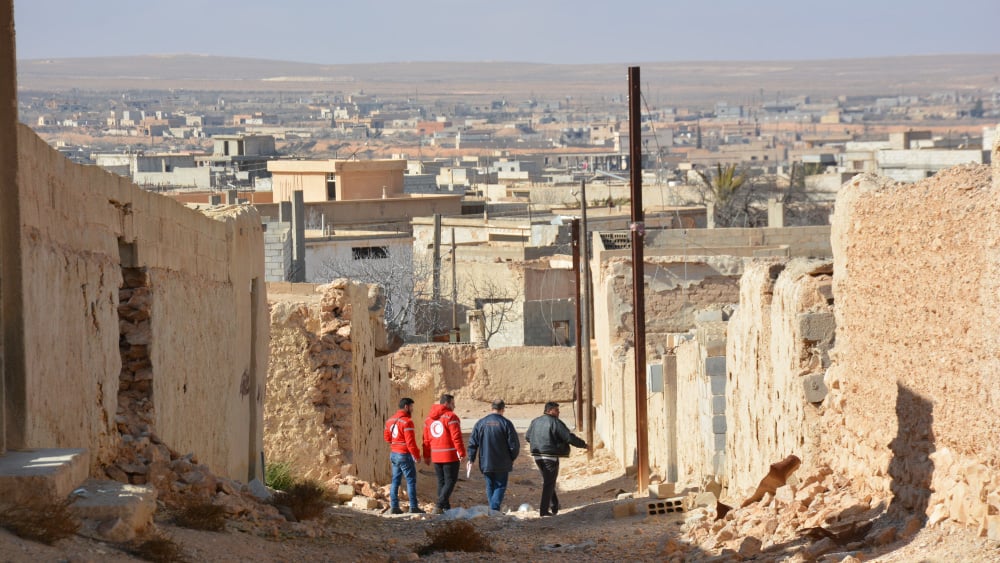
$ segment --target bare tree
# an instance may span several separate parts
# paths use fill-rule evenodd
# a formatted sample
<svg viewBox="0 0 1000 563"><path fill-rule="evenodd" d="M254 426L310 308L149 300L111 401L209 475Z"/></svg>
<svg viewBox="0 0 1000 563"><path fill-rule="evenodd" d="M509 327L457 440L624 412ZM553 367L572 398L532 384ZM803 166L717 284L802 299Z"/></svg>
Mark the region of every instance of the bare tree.
<svg viewBox="0 0 1000 563"><path fill-rule="evenodd" d="M486 345L489 346L491 339L506 328L509 323L516 320L520 317L520 312L517 307L522 303L520 287L517 283L507 283L492 277L484 277L478 279L468 278L466 284L466 294L474 300L475 307L483 311L485 326L485 333Z"/></svg>
<svg viewBox="0 0 1000 563"><path fill-rule="evenodd" d="M319 278L329 282L340 277L382 286L386 296L385 318L387 329L394 334L402 336L416 334L417 326L432 331L437 330L443 303L434 303L432 299L432 265L426 260L415 259L411 247L377 247L353 248L351 258L327 259L320 265Z"/></svg>

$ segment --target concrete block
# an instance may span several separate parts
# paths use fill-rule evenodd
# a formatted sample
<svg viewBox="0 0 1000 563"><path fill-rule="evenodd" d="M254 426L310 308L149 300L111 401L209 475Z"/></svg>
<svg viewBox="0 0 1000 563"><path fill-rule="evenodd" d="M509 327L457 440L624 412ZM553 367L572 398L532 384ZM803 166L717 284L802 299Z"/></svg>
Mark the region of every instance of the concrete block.
<svg viewBox="0 0 1000 563"><path fill-rule="evenodd" d="M156 506L157 491L154 487L146 485L135 485L120 483L116 481L90 479L73 492L74 499L70 507L71 511L85 522L80 530L84 535L120 542L129 541L140 535L152 525Z"/></svg>
<svg viewBox="0 0 1000 563"><path fill-rule="evenodd" d="M717 433L713 435L713 450L716 452L720 452L725 451L726 441L726 433Z"/></svg>
<svg viewBox="0 0 1000 563"><path fill-rule="evenodd" d="M705 361L705 371L708 376L726 376L726 360L725 356L718 356L716 357L708 357Z"/></svg>
<svg viewBox="0 0 1000 563"><path fill-rule="evenodd" d="M803 340L819 342L828 342L833 340L835 333L836 324L832 313L803 313L798 315L799 333Z"/></svg>
<svg viewBox="0 0 1000 563"><path fill-rule="evenodd" d="M721 415L725 413L726 409L726 397L723 395L715 395L711 397L711 413L714 415Z"/></svg>
<svg viewBox="0 0 1000 563"><path fill-rule="evenodd" d="M649 496L653 498L663 499L675 496L675 483L662 483L656 483L650 484L648 488Z"/></svg>
<svg viewBox="0 0 1000 563"><path fill-rule="evenodd" d="M355 490L352 485L342 484L337 487L336 491L335 496L338 502L344 503L349 502L354 498Z"/></svg>
<svg viewBox="0 0 1000 563"><path fill-rule="evenodd" d="M710 376L710 391L713 396L718 395L724 395L726 387L726 377L723 373L723 375Z"/></svg>
<svg viewBox="0 0 1000 563"><path fill-rule="evenodd" d="M726 431L726 419L725 415L712 415L712 430L714 434L724 434Z"/></svg>
<svg viewBox="0 0 1000 563"><path fill-rule="evenodd" d="M618 519L632 516L638 513L635 502L631 500L615 502L612 506L612 513L614 518Z"/></svg>
<svg viewBox="0 0 1000 563"><path fill-rule="evenodd" d="M675 497L671 498L658 500L650 500L643 502L648 516L661 515L684 512L684 497Z"/></svg>
<svg viewBox="0 0 1000 563"><path fill-rule="evenodd" d="M89 472L90 459L88 449L41 449L25 451L10 451L0 457L0 505L22 504L36 500L52 502L64 499L75 489L86 480Z"/></svg>
<svg viewBox="0 0 1000 563"><path fill-rule="evenodd" d="M828 392L827 388L824 381L824 373L806 375L803 379L803 385L806 401L810 403L819 403L824 400Z"/></svg>
<svg viewBox="0 0 1000 563"><path fill-rule="evenodd" d="M710 507L714 508L717 503L717 498L714 492L708 491L704 491L696 496L694 500L694 505L697 506Z"/></svg>
<svg viewBox="0 0 1000 563"><path fill-rule="evenodd" d="M378 507L378 501L372 498L363 496L354 496L351 502L351 506L358 509L365 510L372 510Z"/></svg>
<svg viewBox="0 0 1000 563"><path fill-rule="evenodd" d="M716 310L706 310L698 311L695 316L696 322L719 322L724 321L723 312L720 308Z"/></svg>

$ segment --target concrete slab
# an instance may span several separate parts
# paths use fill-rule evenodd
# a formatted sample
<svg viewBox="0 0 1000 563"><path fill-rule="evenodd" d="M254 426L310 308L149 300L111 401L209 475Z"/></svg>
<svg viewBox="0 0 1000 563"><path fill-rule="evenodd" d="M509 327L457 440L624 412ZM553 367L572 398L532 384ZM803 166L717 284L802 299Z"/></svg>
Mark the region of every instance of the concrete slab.
<svg viewBox="0 0 1000 563"><path fill-rule="evenodd" d="M93 537L119 542L130 541L152 525L156 504L157 492L152 486L124 484L116 481L91 479L85 482L73 492L73 502L70 509L85 522L80 533Z"/></svg>
<svg viewBox="0 0 1000 563"><path fill-rule="evenodd" d="M67 498L71 492L88 478L90 459L88 449L38 449L36 450L10 451L0 457L0 505L24 504L30 501L56 502Z"/></svg>

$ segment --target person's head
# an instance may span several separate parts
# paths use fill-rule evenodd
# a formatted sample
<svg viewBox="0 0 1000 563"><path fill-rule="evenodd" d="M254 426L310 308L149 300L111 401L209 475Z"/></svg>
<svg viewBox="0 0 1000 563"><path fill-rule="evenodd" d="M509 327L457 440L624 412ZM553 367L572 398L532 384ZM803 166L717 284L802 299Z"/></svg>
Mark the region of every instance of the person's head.
<svg viewBox="0 0 1000 563"><path fill-rule="evenodd" d="M407 397L401 398L398 404L400 410L404 410L408 413L412 412L412 405L414 404L414 400Z"/></svg>
<svg viewBox="0 0 1000 563"><path fill-rule="evenodd" d="M559 404L555 402L550 401L545 404L544 409L544 413L549 415L559 417Z"/></svg>
<svg viewBox="0 0 1000 563"><path fill-rule="evenodd" d="M439 400L439 404L446 406L449 409L454 409L455 405L454 396L450 394L442 394Z"/></svg>
<svg viewBox="0 0 1000 563"><path fill-rule="evenodd" d="M501 399L496 399L491 403L491 407L494 412L501 413L505 410L505 402Z"/></svg>

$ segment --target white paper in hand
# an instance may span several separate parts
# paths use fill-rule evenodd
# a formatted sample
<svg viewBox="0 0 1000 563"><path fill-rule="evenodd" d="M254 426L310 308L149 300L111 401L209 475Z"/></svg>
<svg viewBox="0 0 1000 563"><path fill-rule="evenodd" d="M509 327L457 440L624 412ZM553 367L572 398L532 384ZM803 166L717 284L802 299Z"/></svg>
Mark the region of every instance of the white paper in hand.
<svg viewBox="0 0 1000 563"><path fill-rule="evenodd" d="M470 461L468 462L467 463L467 468L466 475L467 479L470 478L471 474L472 466L472 462Z"/></svg>

